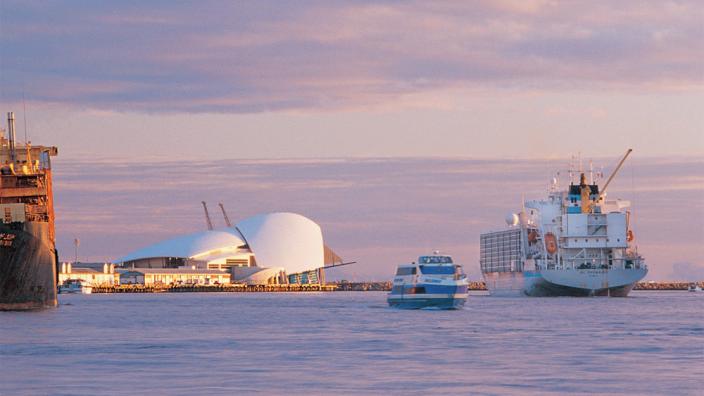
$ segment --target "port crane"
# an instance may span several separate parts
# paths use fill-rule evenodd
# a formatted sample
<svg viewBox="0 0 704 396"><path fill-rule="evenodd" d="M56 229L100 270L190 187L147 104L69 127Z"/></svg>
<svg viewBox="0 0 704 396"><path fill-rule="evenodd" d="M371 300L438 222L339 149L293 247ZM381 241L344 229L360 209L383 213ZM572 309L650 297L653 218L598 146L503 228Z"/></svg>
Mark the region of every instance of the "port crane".
<svg viewBox="0 0 704 396"><path fill-rule="evenodd" d="M207 226L208 230L212 231L214 229L213 226L212 222L210 218L206 202L204 201L200 202L202 203L204 209Z"/></svg>
<svg viewBox="0 0 704 396"><path fill-rule="evenodd" d="M629 148L616 167L602 188L599 196L599 200L603 199L605 195L605 192L607 188L620 169L627 158L631 153L633 150Z"/></svg>
<svg viewBox="0 0 704 396"><path fill-rule="evenodd" d="M232 227L232 225L224 207L225 206L221 203L218 203L218 204L221 209L227 227Z"/></svg>

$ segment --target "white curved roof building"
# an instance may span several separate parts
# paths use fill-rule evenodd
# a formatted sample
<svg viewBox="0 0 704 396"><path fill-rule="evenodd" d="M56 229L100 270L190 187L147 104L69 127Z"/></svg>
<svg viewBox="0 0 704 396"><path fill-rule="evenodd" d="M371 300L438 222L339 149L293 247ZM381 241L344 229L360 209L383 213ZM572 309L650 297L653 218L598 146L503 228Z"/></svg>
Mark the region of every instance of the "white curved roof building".
<svg viewBox="0 0 704 396"><path fill-rule="evenodd" d="M324 245L322 232L320 226L311 220L299 214L282 212L257 215L243 220L232 227L195 233L174 238L137 250L117 260L127 267L142 268L176 268L185 266L212 269L231 270L237 279L238 268L247 281L258 283L274 282L278 283L289 275L314 271L330 264L341 262L340 258Z"/></svg>
<svg viewBox="0 0 704 396"><path fill-rule="evenodd" d="M290 213L269 213L248 218L238 223L235 228L245 237L251 251L255 253L257 266L264 267L282 267L289 273L295 273L302 272L317 268L324 267L324 248L321 228L315 222L301 215Z"/></svg>
<svg viewBox="0 0 704 396"><path fill-rule="evenodd" d="M174 258L190 258L195 259L199 257L205 257L214 253L221 253L223 250L236 252L240 247L244 247L246 243L235 229L226 229L206 231L181 236L160 242L133 252L119 259L118 262L129 262L143 259L169 257Z"/></svg>

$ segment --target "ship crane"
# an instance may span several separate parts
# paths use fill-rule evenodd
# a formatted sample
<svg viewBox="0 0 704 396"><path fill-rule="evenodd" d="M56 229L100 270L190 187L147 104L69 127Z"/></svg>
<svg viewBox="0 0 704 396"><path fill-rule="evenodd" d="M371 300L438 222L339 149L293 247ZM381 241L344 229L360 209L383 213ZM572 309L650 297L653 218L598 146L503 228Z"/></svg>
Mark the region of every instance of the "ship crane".
<svg viewBox="0 0 704 396"><path fill-rule="evenodd" d="M206 221L208 229L208 230L212 231L214 229L213 226L212 222L210 218L206 202L204 201L200 202L202 203L204 209Z"/></svg>
<svg viewBox="0 0 704 396"><path fill-rule="evenodd" d="M601 191L599 196L599 200L602 200L605 196L605 192L610 183L618 172L627 158L633 150L629 148L623 157L620 161L615 169L611 174Z"/></svg>
<svg viewBox="0 0 704 396"><path fill-rule="evenodd" d="M231 228L232 226L232 225L224 207L225 206L221 203L218 203L218 204L221 209L226 225Z"/></svg>

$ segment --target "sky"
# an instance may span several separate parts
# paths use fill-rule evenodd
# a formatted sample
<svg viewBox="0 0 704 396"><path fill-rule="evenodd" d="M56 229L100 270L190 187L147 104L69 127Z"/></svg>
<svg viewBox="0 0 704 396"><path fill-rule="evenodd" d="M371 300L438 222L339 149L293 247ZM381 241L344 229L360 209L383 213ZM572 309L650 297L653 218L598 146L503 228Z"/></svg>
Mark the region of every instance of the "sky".
<svg viewBox="0 0 704 396"><path fill-rule="evenodd" d="M388 280L397 265L437 250L453 256L475 280L480 278L478 265L479 233L503 229L505 216L520 210L521 198L538 199L546 197L548 184L556 171L568 168L568 160L498 160L407 158L346 159L248 160L221 160L137 163L56 161L54 165L58 247L62 258L73 261L73 237L81 239L79 258L84 261L108 261L167 238L206 230L206 221L200 201L208 202L214 227L226 227L216 203L222 202L234 223L260 213L279 211L301 213L321 225L325 242L346 261L354 261L358 264L327 271L329 279ZM702 215L704 211L704 160L636 158L630 159L608 188L609 198L631 199L636 245L650 267L649 279L670 280L704 279L704 252ZM595 168L609 175L620 158L594 158Z"/></svg>
<svg viewBox="0 0 704 396"><path fill-rule="evenodd" d="M416 211L428 204L423 222L413 224L443 231L437 236L472 261L471 248L459 234L475 229L471 214L484 213L496 204L467 188L445 205L453 217L432 212L434 199L410 187L414 180L455 192L453 184L444 184L446 160L464 170L477 162L492 180L502 181L507 167L535 167L521 186L526 189L538 188L551 173L550 166L579 153L611 163L629 147L634 149L633 161L644 168L663 163L657 178L636 172L643 185L687 185L687 197L660 190L641 204L643 212L674 223L664 234L655 220L643 221L645 239L662 259L665 277L673 267L694 273L700 272L704 231L688 223L704 214L697 197L704 192L701 162L704 150L704 7L699 1L599 1L505 0L462 2L448 1L248 1L4 1L0 2L0 111L16 111L19 136L40 144L59 146L57 184L59 235L90 234L83 245L90 257L108 257L136 247L140 239L106 230L107 219L126 218L150 240L198 228L196 223L175 227L171 219L196 220L202 193L192 187L223 179L194 169L222 166L231 178L212 199L231 197L227 205L247 207L240 214L293 207L320 219L339 246L350 248L354 222L343 213L363 209L373 219L385 213L390 197L376 197L402 177ZM243 185L254 183L316 191L315 187L340 173L372 184L367 194L358 195L354 185L335 189L344 197L357 197L343 206L314 195L292 195L306 202L293 203L281 194L249 196L247 204L236 198ZM384 262L407 260L411 253L405 245L419 240L401 237L408 231L401 221L386 219ZM663 217L657 209L681 200L687 205ZM504 204L518 202L521 190L511 188ZM124 174L128 168L146 176L150 185ZM167 197L152 190L170 179ZM249 161L261 161L262 170L250 175ZM348 255L371 259L365 252L352 249ZM97 201L104 212L86 215ZM117 212L118 208L143 213L144 217ZM290 176L275 161L291 164ZM335 216L317 210L330 204ZM373 246L380 238L354 243ZM66 238L60 236L61 251L67 251ZM481 225L496 224L486 217ZM359 276L378 274L370 269ZM680 181L685 168L688 180Z"/></svg>

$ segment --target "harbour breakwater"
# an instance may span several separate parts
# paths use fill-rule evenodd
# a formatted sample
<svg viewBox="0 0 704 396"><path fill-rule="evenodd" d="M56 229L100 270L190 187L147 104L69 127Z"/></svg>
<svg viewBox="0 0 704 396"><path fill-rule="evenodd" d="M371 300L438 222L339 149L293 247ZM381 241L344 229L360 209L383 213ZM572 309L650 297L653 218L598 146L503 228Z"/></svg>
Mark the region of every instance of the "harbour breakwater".
<svg viewBox="0 0 704 396"><path fill-rule="evenodd" d="M696 282L655 282L651 281L649 282L638 282L634 288L634 290L688 290L691 285L696 285L704 289L704 281Z"/></svg>
<svg viewBox="0 0 704 396"><path fill-rule="evenodd" d="M347 282L343 281L334 284L337 286L335 290L342 291L391 291L391 282ZM694 284L699 286L704 289L704 281L698 282L651 282L638 282L633 290L688 290L689 286ZM487 289L484 281L470 281L467 289L474 291L486 291Z"/></svg>
<svg viewBox="0 0 704 396"><path fill-rule="evenodd" d="M225 285L166 285L162 286L156 285L152 286L136 285L93 286L92 293L174 293L197 292L322 292L345 291L391 291L391 282L355 282L341 281L322 285L313 284L263 285L229 284ZM686 290L693 284L697 285L704 289L704 282L651 282L638 282L633 290L671 291ZM476 291L487 291L484 281L469 282L469 290Z"/></svg>

